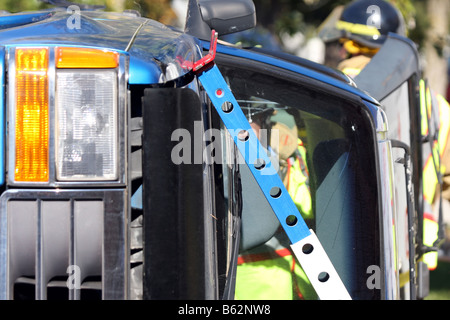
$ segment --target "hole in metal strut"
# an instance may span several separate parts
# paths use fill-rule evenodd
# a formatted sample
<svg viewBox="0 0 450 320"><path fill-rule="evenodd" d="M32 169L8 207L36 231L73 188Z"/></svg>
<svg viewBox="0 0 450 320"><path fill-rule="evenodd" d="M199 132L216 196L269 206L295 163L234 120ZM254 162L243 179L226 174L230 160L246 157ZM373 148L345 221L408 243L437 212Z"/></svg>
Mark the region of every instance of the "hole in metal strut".
<svg viewBox="0 0 450 320"><path fill-rule="evenodd" d="M227 101L225 101L222 105L221 107L223 112L228 113L230 113L233 109L233 104L231 102Z"/></svg>
<svg viewBox="0 0 450 320"><path fill-rule="evenodd" d="M266 165L265 161L262 159L257 159L255 163L254 162L254 167L258 170L262 170Z"/></svg>
<svg viewBox="0 0 450 320"><path fill-rule="evenodd" d="M240 141L244 141L244 142L249 140L249 132L246 130L241 130L237 135L237 136Z"/></svg>
<svg viewBox="0 0 450 320"><path fill-rule="evenodd" d="M329 280L330 277L328 273L326 272L321 272L318 276L318 280L323 283Z"/></svg>
<svg viewBox="0 0 450 320"><path fill-rule="evenodd" d="M289 215L286 219L286 224L291 227L294 226L295 226L298 221L297 217L294 215Z"/></svg>
<svg viewBox="0 0 450 320"><path fill-rule="evenodd" d="M308 243L304 245L303 244L302 251L304 254L308 254L312 253L314 249L313 245L312 245Z"/></svg>
<svg viewBox="0 0 450 320"><path fill-rule="evenodd" d="M282 192L280 188L278 187L272 187L270 191L270 196L273 198L278 198L280 197Z"/></svg>

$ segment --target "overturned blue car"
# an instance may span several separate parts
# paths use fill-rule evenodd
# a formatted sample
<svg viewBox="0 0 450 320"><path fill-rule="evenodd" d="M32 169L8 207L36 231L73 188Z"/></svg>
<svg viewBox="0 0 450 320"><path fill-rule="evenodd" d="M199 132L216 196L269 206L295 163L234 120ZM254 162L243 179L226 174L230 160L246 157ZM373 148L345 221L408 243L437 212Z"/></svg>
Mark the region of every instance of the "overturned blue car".
<svg viewBox="0 0 450 320"><path fill-rule="evenodd" d="M255 27L255 9L252 1L189 1L186 27L183 31L131 13L104 12L70 3L44 11L0 15L0 153L0 299L167 299L174 300L287 299L414 299L426 296L427 271L415 253L417 235L412 227L421 217L416 208L421 172L415 167L420 151L412 138L405 143L389 135L388 115L380 101L398 87L398 82L415 89L418 71L411 62L410 73L375 98L340 72L297 57L254 48L245 49L223 42L216 37ZM418 112L406 110L413 129L420 125ZM397 200L402 197L406 217L398 215ZM387 44L404 44L406 40L393 37ZM393 157L393 148L400 152L402 162Z"/></svg>

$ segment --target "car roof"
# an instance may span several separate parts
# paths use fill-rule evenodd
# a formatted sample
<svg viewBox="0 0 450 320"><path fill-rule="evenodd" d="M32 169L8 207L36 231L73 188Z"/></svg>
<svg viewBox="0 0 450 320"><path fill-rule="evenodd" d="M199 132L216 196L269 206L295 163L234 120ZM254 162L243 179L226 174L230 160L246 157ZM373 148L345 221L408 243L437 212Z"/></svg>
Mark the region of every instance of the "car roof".
<svg viewBox="0 0 450 320"><path fill-rule="evenodd" d="M357 96L364 100L379 106L379 102L368 93L357 88L352 79L347 76L343 73L339 71L303 58L279 51L273 51L257 48L241 48L228 44L221 43L217 47L217 52L233 56L245 58L264 63L294 72L302 75L322 82L340 89L346 92ZM209 49L209 42L202 41L205 48Z"/></svg>

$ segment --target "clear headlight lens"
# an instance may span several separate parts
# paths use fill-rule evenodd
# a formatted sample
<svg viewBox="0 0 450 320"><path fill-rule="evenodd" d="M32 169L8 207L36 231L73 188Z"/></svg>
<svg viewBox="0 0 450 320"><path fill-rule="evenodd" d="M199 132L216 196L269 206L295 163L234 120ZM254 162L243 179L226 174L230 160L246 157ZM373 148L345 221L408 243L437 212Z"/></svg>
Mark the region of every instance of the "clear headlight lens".
<svg viewBox="0 0 450 320"><path fill-rule="evenodd" d="M56 168L57 180L64 181L83 181L114 180L118 178L118 158L117 154L118 146L117 117L117 75L115 69L57 69L56 74Z"/></svg>

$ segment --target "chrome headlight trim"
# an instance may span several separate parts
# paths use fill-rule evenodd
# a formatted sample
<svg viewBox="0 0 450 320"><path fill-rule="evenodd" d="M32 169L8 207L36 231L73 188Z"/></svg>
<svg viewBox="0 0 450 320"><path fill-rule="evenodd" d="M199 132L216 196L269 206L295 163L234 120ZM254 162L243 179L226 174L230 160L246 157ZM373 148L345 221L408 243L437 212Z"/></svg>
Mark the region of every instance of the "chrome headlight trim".
<svg viewBox="0 0 450 320"><path fill-rule="evenodd" d="M50 131L49 138L49 178L48 182L30 182L16 181L14 176L15 166L15 142L16 138L15 127L15 111L16 107L15 103L15 77L16 63L15 58L16 46L7 47L7 53L6 64L8 72L7 83L7 109L6 116L8 120L7 137L7 145L6 166L8 170L7 175L7 184L11 186L24 186L41 187L45 186L60 187L87 186L111 186L126 185L127 179L127 158L128 150L126 125L128 121L128 116L127 107L128 103L127 92L127 85L129 61L129 57L127 53L123 52L119 52L119 65L115 69L117 78L116 99L117 108L116 109L117 136L116 155L117 162L116 167L116 178L108 180L84 180L75 179L68 181L59 181L57 177L56 162L57 158L56 123L56 80L55 47L49 46L25 46L29 48L49 48L48 77L49 129ZM102 47L97 49L105 50Z"/></svg>

